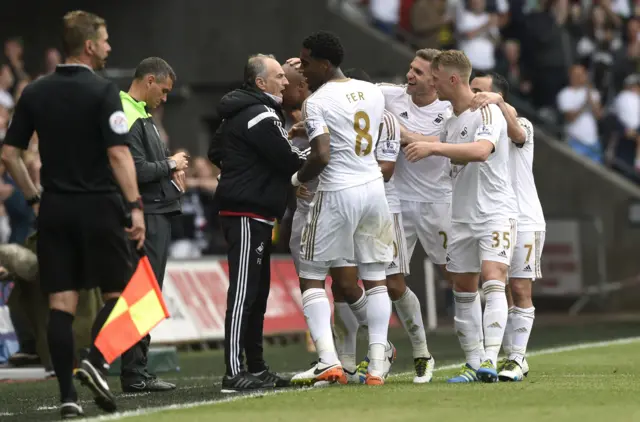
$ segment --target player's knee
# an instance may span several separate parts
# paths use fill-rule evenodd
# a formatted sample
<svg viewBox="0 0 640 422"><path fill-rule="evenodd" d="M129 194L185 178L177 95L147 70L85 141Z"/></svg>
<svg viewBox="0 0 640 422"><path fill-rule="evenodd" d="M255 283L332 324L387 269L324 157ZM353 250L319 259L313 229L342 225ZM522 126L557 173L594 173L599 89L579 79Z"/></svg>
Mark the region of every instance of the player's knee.
<svg viewBox="0 0 640 422"><path fill-rule="evenodd" d="M520 304L531 301L532 293L532 283L530 279L510 279L509 284L510 290L513 301L516 306L520 306Z"/></svg>
<svg viewBox="0 0 640 422"><path fill-rule="evenodd" d="M329 270L329 265L326 263L300 260L299 264L300 268L299 276L300 278L301 290L304 291L310 288L324 288L324 282Z"/></svg>
<svg viewBox="0 0 640 422"><path fill-rule="evenodd" d="M387 276L387 286L389 295L392 300L396 300L400 299L406 290L406 285L404 277L401 273Z"/></svg>
<svg viewBox="0 0 640 422"><path fill-rule="evenodd" d="M482 261L482 279L486 281L493 280L497 280L506 283L509 267L508 265L500 262L490 261Z"/></svg>
<svg viewBox="0 0 640 422"><path fill-rule="evenodd" d="M450 273L454 291L462 293L474 293L478 291L479 276L475 273Z"/></svg>
<svg viewBox="0 0 640 422"><path fill-rule="evenodd" d="M383 282L383 284L386 284L386 265L383 263L366 263L364 264L359 264L358 269L361 277L366 286L366 282Z"/></svg>

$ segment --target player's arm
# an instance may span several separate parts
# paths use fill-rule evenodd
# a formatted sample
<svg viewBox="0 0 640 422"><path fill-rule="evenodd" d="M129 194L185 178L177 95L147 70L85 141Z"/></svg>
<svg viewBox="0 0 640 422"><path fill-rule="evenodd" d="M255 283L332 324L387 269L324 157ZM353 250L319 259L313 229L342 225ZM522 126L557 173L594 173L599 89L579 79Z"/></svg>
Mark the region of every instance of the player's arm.
<svg viewBox="0 0 640 422"><path fill-rule="evenodd" d="M310 144L310 150L306 162L303 166L292 178L292 183L295 187L314 179L320 175L320 174L328 164L330 159L330 134L321 109L318 105L307 100L303 106L303 116L307 134Z"/></svg>
<svg viewBox="0 0 640 422"><path fill-rule="evenodd" d="M29 172L22 158L22 152L28 148L31 139L34 132L34 126L33 117L29 103L31 101L31 87L27 86L18 102L11 122L6 135L2 149L1 158L8 171L24 195L27 200L37 197L39 193L38 189L30 177Z"/></svg>
<svg viewBox="0 0 640 422"><path fill-rule="evenodd" d="M400 131L401 141L402 145L407 145L416 142L439 142L439 136L428 136L413 132L410 131L404 127L405 126L400 125Z"/></svg>
<svg viewBox="0 0 640 422"><path fill-rule="evenodd" d="M376 149L376 157L385 182L389 181L393 175L395 168L395 164L400 151L400 136L401 131L400 126L396 118L390 113L385 111L382 122L380 134Z"/></svg>
<svg viewBox="0 0 640 422"><path fill-rule="evenodd" d="M267 159L276 170L289 177L299 170L306 158L306 153L301 151L291 143L278 115L272 111L264 111L247 121L247 126L248 140L259 153Z"/></svg>
<svg viewBox="0 0 640 422"><path fill-rule="evenodd" d="M492 116L496 111L489 106L482 108L482 122L476 131L474 138L474 142L455 144L439 142L437 143L415 143L407 146L404 151L408 160L414 162L426 157L434 155L447 157L454 163L459 164L473 162L482 162L486 161L494 150L499 138L500 132L504 130L501 116Z"/></svg>
<svg viewBox="0 0 640 422"><path fill-rule="evenodd" d="M525 131L518 122L517 117L517 111L512 106L505 102L503 97L500 94L492 92L479 92L474 97L471 106L472 111L481 108L490 104L494 104L498 106L502 112L507 123L507 132L510 139L517 144L523 144L526 140L526 135Z"/></svg>
<svg viewBox="0 0 640 422"><path fill-rule="evenodd" d="M127 202L136 202L140 196L138 186L135 165L128 144L127 137L129 130L126 116L123 111L122 105L118 90L115 84L109 84L103 99L101 113L99 119L104 141L105 140L108 157L114 176Z"/></svg>

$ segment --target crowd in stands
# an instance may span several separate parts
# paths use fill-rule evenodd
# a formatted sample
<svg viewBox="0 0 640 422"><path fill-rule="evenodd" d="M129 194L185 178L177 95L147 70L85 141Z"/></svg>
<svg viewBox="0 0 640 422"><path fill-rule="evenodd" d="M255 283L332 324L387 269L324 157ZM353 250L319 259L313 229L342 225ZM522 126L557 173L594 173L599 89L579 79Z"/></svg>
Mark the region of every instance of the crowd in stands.
<svg viewBox="0 0 640 422"><path fill-rule="evenodd" d="M183 215L176 218L173 226L171 256L178 258L197 257L208 254L224 253L224 241L218 227L217 216L212 207L212 198L217 186L217 176L219 171L204 157L192 157L191 166L188 170L187 184L188 188L183 201ZM44 52L41 63L32 69L28 69L23 58L25 47L20 38L10 38L3 43L4 48L0 55L0 143L3 140L14 108L25 86L32 81L54 71L56 66L63 61L59 50L51 48ZM27 206L23 196L0 163L0 243L15 243L22 244L33 229L35 217L31 208ZM39 180L39 162L37 133L33 138L25 160L35 180ZM154 111L153 116L163 141L169 146L170 139L162 123L164 108L160 107Z"/></svg>
<svg viewBox="0 0 640 422"><path fill-rule="evenodd" d="M366 13L373 26L414 48L456 48L465 51L475 69L498 72L509 80L512 92L533 106L542 121L562 127L568 144L579 154L610 167L636 182L640 181L640 46L640 0L350 0L349 5Z"/></svg>

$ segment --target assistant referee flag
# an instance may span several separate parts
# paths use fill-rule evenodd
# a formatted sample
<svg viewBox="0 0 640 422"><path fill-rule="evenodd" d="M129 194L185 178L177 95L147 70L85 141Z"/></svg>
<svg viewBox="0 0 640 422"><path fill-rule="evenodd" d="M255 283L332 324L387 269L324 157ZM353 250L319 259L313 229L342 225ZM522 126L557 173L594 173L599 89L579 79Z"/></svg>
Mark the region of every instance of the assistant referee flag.
<svg viewBox="0 0 640 422"><path fill-rule="evenodd" d="M143 256L140 260L136 271L119 298L115 306L95 340L95 344L109 364L143 338L157 325L169 316L162 294L147 256Z"/></svg>

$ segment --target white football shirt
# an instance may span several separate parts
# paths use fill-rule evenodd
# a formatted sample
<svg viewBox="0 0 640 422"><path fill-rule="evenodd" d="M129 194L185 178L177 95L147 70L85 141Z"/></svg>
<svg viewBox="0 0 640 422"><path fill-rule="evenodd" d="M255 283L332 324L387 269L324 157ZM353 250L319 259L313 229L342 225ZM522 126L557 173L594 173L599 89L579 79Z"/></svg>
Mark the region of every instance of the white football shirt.
<svg viewBox="0 0 640 422"><path fill-rule="evenodd" d="M404 155L400 154L397 161L394 174L395 186L400 200L435 203L451 203L451 180L448 174L448 159L444 157L429 157L414 163L409 162ZM437 100L429 105L421 107L414 104L404 85L395 85L381 84L380 87L385 97L385 106L407 130L427 136L439 136L446 121L452 114L450 102Z"/></svg>
<svg viewBox="0 0 640 422"><path fill-rule="evenodd" d="M494 145L494 150L485 162L456 163L451 161L451 175L453 182L452 209L452 222L478 224L501 219L518 217L518 203L511 182L509 163L509 153L510 143L507 136L507 126L505 118L497 105L492 104L472 112L468 109L458 116L453 115L446 123L444 132L441 136L441 141L453 144L460 144L488 140Z"/></svg>
<svg viewBox="0 0 640 422"><path fill-rule="evenodd" d="M384 98L380 89L375 84L355 79L347 79L327 82L306 100L303 106L303 116L310 143L316 137L325 133L330 134L330 158L328 164L319 176L319 191L335 191L362 185L382 177L382 175L376 160L374 151L384 110Z"/></svg>
<svg viewBox="0 0 640 422"><path fill-rule="evenodd" d="M521 144L511 143L510 147L509 162L512 185L518 202L519 215L518 220L518 231L545 231L545 220L541 204L538 196L532 169L534 156L534 136L533 127L530 121L525 118L517 117L518 123L524 128L526 135L525 143Z"/></svg>
<svg viewBox="0 0 640 422"><path fill-rule="evenodd" d="M396 119L391 112L384 110L383 124L376 150L376 157L378 161L396 162L400 151L400 127ZM391 213L400 213L401 209L400 202L394 184L395 173L385 184L385 191L388 204Z"/></svg>

